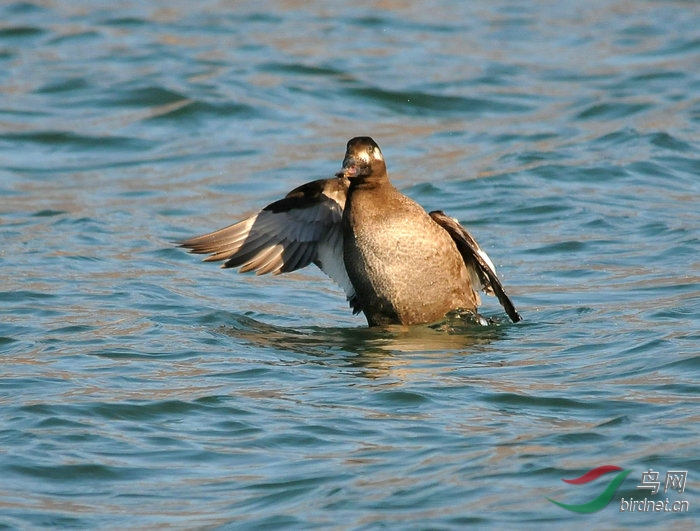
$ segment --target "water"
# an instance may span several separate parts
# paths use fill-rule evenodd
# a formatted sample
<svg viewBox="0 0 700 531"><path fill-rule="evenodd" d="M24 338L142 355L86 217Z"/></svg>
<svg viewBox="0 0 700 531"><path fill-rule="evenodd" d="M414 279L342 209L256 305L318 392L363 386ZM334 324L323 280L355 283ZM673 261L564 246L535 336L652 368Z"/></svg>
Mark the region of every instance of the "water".
<svg viewBox="0 0 700 531"><path fill-rule="evenodd" d="M245 528L418 529L504 528L698 528L700 344L700 180L700 8L693 2L491 2L286 2L229 2L5 2L0 9L0 331L0 528L181 529ZM467 225L496 263L525 323L476 328L373 331L350 314L340 290L312 268L275 279L225 272L171 246L171 241L222 227L267 204L297 185L338 170L348 137L369 133L381 144L395 185L430 209L441 208ZM581 505L600 494L612 475L578 487L562 483L604 463L633 470L607 507L589 516L566 511L546 499ZM636 488L647 471L687 470L686 491L653 494ZM621 500L688 500L686 513L620 512ZM485 315L502 316L496 300L486 300Z"/></svg>

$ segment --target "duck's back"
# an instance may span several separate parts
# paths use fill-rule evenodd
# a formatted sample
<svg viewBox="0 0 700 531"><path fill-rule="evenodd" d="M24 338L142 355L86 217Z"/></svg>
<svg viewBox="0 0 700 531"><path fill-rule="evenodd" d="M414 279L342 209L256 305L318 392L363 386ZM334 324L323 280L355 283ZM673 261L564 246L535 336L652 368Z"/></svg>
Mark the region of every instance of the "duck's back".
<svg viewBox="0 0 700 531"><path fill-rule="evenodd" d="M478 296L473 290L464 262L451 237L445 230L432 220L422 207L396 190L389 182L371 188L351 187L343 216L344 260L349 277L354 287L361 307L370 325L397 324L406 325L438 321L449 311L460 308L475 310L478 303Z"/></svg>

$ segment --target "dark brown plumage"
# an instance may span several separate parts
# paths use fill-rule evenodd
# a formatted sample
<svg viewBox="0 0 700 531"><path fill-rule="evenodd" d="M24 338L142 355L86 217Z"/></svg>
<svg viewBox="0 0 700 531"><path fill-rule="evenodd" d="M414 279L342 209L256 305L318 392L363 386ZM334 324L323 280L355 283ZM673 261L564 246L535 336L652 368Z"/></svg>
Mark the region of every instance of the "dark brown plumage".
<svg viewBox="0 0 700 531"><path fill-rule="evenodd" d="M179 242L193 253L209 254L205 261L225 261L222 267L240 267L241 272L252 271L277 274L299 269L313 262L344 289L354 313L363 312L370 326L394 324L409 325L436 322L453 310L466 310L476 313L480 300L477 289L496 295L513 322L522 320L498 279L492 263L468 232L456 221L439 211L428 213L416 203L395 189L389 180L383 156L377 144L370 137L357 137L348 142L343 168L334 178L314 181L294 189L284 198L272 203L256 214L238 223L214 232Z"/></svg>

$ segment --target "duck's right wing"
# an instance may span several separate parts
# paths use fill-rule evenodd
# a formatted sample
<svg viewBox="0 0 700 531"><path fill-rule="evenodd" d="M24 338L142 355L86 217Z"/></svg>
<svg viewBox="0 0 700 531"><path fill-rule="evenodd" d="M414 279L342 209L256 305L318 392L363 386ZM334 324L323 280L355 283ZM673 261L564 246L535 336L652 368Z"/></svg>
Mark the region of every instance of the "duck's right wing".
<svg viewBox="0 0 700 531"><path fill-rule="evenodd" d="M289 192L283 199L273 202L256 214L235 224L207 234L178 242L180 246L188 249L194 254L210 254L204 261L224 261L223 268L240 267L239 272L254 271L258 274L277 274L294 271L313 263L343 288L355 313L360 312L355 293L344 266L343 251L342 216L349 184L347 178L337 177L309 182Z"/></svg>

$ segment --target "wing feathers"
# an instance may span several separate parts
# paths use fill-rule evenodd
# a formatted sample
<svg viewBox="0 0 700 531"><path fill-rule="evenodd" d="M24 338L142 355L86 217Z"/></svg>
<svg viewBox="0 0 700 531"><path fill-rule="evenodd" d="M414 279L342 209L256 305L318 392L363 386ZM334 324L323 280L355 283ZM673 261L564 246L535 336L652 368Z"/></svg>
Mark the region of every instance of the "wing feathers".
<svg viewBox="0 0 700 531"><path fill-rule="evenodd" d="M456 244L459 251L462 256L468 271L475 281L474 285L480 285L487 294L495 295L512 321L518 323L522 318L507 295L497 275L496 270L492 262L486 254L479 246L473 237L455 220L447 216L441 211L434 211L429 213L432 219L448 232Z"/></svg>
<svg viewBox="0 0 700 531"><path fill-rule="evenodd" d="M294 271L314 263L345 290L348 300L356 300L355 293L344 266L341 222L349 181L343 177L310 182L293 190L284 198L272 203L256 214L235 224L207 234L182 241L178 244L197 254L210 254L203 261L225 261L222 267L240 267L240 272L254 271L258 274L277 274Z"/></svg>

